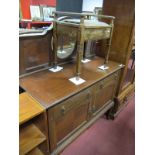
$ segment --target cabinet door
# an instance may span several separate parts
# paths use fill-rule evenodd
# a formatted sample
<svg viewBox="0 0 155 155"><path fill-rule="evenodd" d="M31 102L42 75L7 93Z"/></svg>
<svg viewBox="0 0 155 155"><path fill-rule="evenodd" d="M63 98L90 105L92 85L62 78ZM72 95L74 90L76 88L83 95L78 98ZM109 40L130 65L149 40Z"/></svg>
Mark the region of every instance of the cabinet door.
<svg viewBox="0 0 155 155"><path fill-rule="evenodd" d="M50 132L54 132L54 134L51 133L51 137L50 138L52 143L56 143L54 144L57 145L66 139L74 131L81 126L87 122L89 105L91 99L90 95L91 96L88 90L86 90L68 99L52 108L48 111L50 128L49 131Z"/></svg>
<svg viewBox="0 0 155 155"><path fill-rule="evenodd" d="M106 105L106 103L107 103L113 100L115 92L118 79L118 73L114 73L116 74L113 74L105 79L99 82L95 85L93 89L94 93L94 102L92 106L92 113L95 113L96 112Z"/></svg>

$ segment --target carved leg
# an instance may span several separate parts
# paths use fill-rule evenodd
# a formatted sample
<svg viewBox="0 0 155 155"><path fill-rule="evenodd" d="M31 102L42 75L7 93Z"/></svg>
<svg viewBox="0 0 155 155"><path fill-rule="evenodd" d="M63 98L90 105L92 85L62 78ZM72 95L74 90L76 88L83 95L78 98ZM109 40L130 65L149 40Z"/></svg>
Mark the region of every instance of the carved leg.
<svg viewBox="0 0 155 155"><path fill-rule="evenodd" d="M107 119L110 120L108 119L114 120L114 116L113 109L112 107L111 109L107 111L106 115L106 119Z"/></svg>
<svg viewBox="0 0 155 155"><path fill-rule="evenodd" d="M116 111L117 113L118 108L119 104L118 106L118 101L116 97L114 100L115 104L114 105L111 109L110 108L106 114L106 118L109 119L110 119L114 120L115 116Z"/></svg>

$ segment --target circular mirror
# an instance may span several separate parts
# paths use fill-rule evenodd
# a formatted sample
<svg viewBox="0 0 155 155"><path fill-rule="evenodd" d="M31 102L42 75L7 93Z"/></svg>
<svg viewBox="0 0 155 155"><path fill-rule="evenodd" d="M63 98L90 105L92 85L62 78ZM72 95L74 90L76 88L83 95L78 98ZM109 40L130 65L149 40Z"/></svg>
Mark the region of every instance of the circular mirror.
<svg viewBox="0 0 155 155"><path fill-rule="evenodd" d="M58 44L57 57L61 59L63 59L67 58L72 55L73 51L74 51L76 42L75 37L67 35L65 36L63 35L59 35L58 40Z"/></svg>

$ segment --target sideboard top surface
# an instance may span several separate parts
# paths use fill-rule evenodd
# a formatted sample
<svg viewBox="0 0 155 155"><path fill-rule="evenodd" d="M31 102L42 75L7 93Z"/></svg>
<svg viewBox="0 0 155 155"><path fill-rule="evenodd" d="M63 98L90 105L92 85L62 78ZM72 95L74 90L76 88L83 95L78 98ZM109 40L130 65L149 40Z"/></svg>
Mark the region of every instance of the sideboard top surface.
<svg viewBox="0 0 155 155"><path fill-rule="evenodd" d="M60 102L77 93L90 86L104 78L116 71L123 68L119 66L119 63L111 61L108 63L109 69L104 71L98 69L98 65L99 66L103 64L103 59L98 57L95 57L89 62L85 64L82 64L81 77L85 80L87 81L82 84L78 85L74 84L68 80L70 78L74 76L75 68L75 63L71 63L63 65L64 69L62 71L54 73L48 70L41 71L37 73L32 74L28 76L20 78L20 86L28 93L39 102L46 108L48 108Z"/></svg>

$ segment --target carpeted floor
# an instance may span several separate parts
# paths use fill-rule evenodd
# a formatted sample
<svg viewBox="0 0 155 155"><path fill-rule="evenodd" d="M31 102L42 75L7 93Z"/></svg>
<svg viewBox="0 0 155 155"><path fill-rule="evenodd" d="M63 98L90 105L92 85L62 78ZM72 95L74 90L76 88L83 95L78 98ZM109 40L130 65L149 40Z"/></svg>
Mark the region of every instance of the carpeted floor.
<svg viewBox="0 0 155 155"><path fill-rule="evenodd" d="M87 130L82 134L72 143L60 154L63 155L134 155L135 153L135 102L134 95L130 97L129 103L122 112L120 112L116 119L114 121L101 118Z"/></svg>

